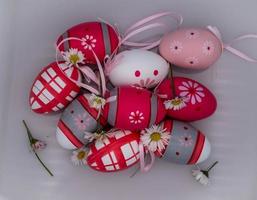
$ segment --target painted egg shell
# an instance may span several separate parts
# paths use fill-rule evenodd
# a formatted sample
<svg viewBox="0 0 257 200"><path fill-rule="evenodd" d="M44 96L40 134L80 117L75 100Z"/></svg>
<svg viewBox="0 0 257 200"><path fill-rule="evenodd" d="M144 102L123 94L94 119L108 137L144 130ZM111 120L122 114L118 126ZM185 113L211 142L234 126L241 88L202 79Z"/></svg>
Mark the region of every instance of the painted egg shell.
<svg viewBox="0 0 257 200"><path fill-rule="evenodd" d="M131 87L127 86L123 86L114 89L110 92L110 96L117 96L116 101L109 102L108 120L109 124L117 128L134 131L142 130L154 124L157 124L165 118L166 112L162 99L151 93L151 92L141 88Z"/></svg>
<svg viewBox="0 0 257 200"><path fill-rule="evenodd" d="M169 140L169 143L164 150L161 155L157 153L157 155L170 162L181 164L196 164L200 163L204 161L209 157L211 150L211 146L207 138L198 130L189 124L184 122L173 120L166 120L159 125L168 132L171 136Z"/></svg>
<svg viewBox="0 0 257 200"><path fill-rule="evenodd" d="M180 67L194 69L204 69L208 67L218 60L222 52L222 43L212 32L207 29L201 28L181 28L164 36L160 43L159 50L161 55L167 60L173 64Z"/></svg>
<svg viewBox="0 0 257 200"><path fill-rule="evenodd" d="M94 132L97 128L97 123L96 119L98 114L98 111L90 106L88 101L90 94L84 94L79 96L71 103L69 105L64 111L58 123L56 134L57 141L63 148L68 149L75 149L80 148L84 145L89 142L84 138L86 132ZM99 123L103 126L107 125L107 120L102 116L107 115L103 113L100 117Z"/></svg>
<svg viewBox="0 0 257 200"><path fill-rule="evenodd" d="M182 77L174 77L174 81L175 91L176 96L184 97L185 101L185 106L180 107L178 106L171 106L167 111L167 115L172 118L183 121L194 121L202 119L207 117L211 115L215 112L217 106L217 102L215 97L212 92L200 83L194 80L188 78ZM168 99L173 99L174 97L172 92L171 79L165 79L159 86L157 89L157 94L166 94L168 97Z"/></svg>
<svg viewBox="0 0 257 200"><path fill-rule="evenodd" d="M77 81L81 81L81 75L78 69L69 67L63 63L59 64L60 68L55 61L49 65L42 70L36 78L31 89L30 94L29 102L32 110L38 113L47 113L54 112L66 107L77 95L81 89L76 84L69 79L70 78Z"/></svg>
<svg viewBox="0 0 257 200"><path fill-rule="evenodd" d="M153 52L145 50L136 49L134 50L124 51L114 57L114 59L110 65L110 69L107 69L109 76L110 81L116 86L132 85L145 88L152 88L160 82L167 76L169 69L169 65L166 60L157 54Z"/></svg>
<svg viewBox="0 0 257 200"><path fill-rule="evenodd" d="M93 169L98 171L107 172L112 172L122 170L127 168L137 163L139 159L139 147L140 134L129 131L120 130L115 133L113 138L106 138L102 141L99 140L90 145L90 150L87 159L87 164Z"/></svg>
<svg viewBox="0 0 257 200"><path fill-rule="evenodd" d="M95 64L96 63L95 59L91 50L93 50L101 62L103 61L106 55L110 55L117 47L119 42L118 36L114 29L106 23L100 22L85 22L87 23L82 23L75 26L69 29L65 32L58 38L57 45L63 40L67 38L72 37L78 38L84 41L73 40L69 40L60 45L59 51L68 51L71 47L79 50L84 54L87 63L91 63Z"/></svg>

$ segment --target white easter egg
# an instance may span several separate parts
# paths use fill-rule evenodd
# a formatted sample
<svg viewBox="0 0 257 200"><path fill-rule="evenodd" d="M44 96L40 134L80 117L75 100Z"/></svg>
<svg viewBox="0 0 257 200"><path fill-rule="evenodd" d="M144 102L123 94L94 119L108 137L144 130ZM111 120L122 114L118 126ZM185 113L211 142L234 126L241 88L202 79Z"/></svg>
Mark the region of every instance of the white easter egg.
<svg viewBox="0 0 257 200"><path fill-rule="evenodd" d="M145 50L137 49L133 49L135 50L130 50L124 51L116 55L111 62L107 67L106 71L108 71L109 78L113 85L117 86L132 85L139 87L148 88L153 88L165 78L168 74L169 69L169 65L166 60L159 55L153 52Z"/></svg>

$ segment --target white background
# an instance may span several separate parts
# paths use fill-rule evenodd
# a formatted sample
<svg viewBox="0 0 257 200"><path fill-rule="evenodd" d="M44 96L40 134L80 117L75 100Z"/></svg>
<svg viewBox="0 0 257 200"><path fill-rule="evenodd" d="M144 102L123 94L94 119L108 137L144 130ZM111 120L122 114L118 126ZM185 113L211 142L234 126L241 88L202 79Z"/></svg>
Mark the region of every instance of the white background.
<svg viewBox="0 0 257 200"><path fill-rule="evenodd" d="M69 160L70 152L61 149L57 144L55 138L55 130L59 115L45 116L38 115L31 112L28 105L28 96L33 79L39 72L41 68L54 60L54 44L57 37L70 26L101 17L113 23L117 21L122 31L129 25L141 18L157 12L170 10L181 13L185 19L183 26L197 26L216 25L221 31L224 41L229 42L235 37L247 33L257 33L257 0L251 0L189 0L112 0L106 1L94 0L0 0L0 88L1 92L0 105L1 118L0 125L0 199L16 200L20 199L33 200L68 200L97 199L114 200L118 199L127 200L152 200L156 199L197 200L255 200L257 184L257 121L256 117L257 109L257 93L256 86L257 68L256 64L246 62L225 51L222 56L216 64L205 71L197 73L188 73L183 75L196 79L211 89L218 99L218 111L211 117L194 124L209 137L212 147L212 153L210 158L203 166L207 165L216 160L220 162L211 173L211 184L207 187L203 187L194 181L190 174L191 167L171 164L159 160L148 174L138 174L133 178L129 178L134 169L127 170L119 173L103 174L92 170L86 167L74 167ZM48 148L39 154L53 172L55 177L49 177L29 151L25 131L21 123L22 119L27 120L34 134L48 143ZM237 47L257 57L257 41L243 41Z"/></svg>

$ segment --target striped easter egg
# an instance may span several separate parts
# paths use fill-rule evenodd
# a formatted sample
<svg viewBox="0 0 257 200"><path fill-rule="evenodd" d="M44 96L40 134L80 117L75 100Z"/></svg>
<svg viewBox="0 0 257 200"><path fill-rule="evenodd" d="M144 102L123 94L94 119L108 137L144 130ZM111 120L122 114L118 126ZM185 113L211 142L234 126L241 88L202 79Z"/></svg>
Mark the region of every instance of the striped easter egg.
<svg viewBox="0 0 257 200"><path fill-rule="evenodd" d="M72 27L66 31L59 37L57 41L58 46L65 38L73 37L81 39L83 41L73 40L68 40L61 44L59 48L60 51L67 51L71 48L77 49L83 53L86 59L86 63L90 63L95 64L96 62L93 54L91 50L93 50L101 62L104 61L105 55L111 55L118 45L119 41L118 35L113 28L109 25L105 23L101 22L85 22L87 23L82 23Z"/></svg>
<svg viewBox="0 0 257 200"><path fill-rule="evenodd" d="M81 81L81 75L78 69L69 67L63 63L58 66L56 62L53 62L46 67L39 73L34 82L31 89L30 93L29 102L32 110L37 113L49 113L57 111L64 108L76 97L80 90L80 87L75 84L70 78L77 81Z"/></svg>
<svg viewBox="0 0 257 200"><path fill-rule="evenodd" d="M130 167L138 162L139 158L139 144L140 136L138 133L134 133L130 131L120 130L116 130L112 137L106 138L102 140L98 140L94 142L94 143L90 145L90 150L87 159L87 163L92 169L103 172L110 172L119 171Z"/></svg>
<svg viewBox="0 0 257 200"><path fill-rule="evenodd" d="M89 100L90 94L83 94L74 99L63 112L57 126L56 137L58 142L63 148L68 149L76 149L81 147L89 142L88 140L84 138L86 132L93 132L97 130L98 124L96 119L99 112L94 108L90 107L88 100ZM99 121L101 126L105 126L107 124L107 120L103 117L108 114L104 113L100 117ZM106 106L106 112L108 109L108 103Z"/></svg>
<svg viewBox="0 0 257 200"><path fill-rule="evenodd" d="M188 165L200 163L204 161L209 157L211 149L210 143L203 133L195 128L189 124L184 122L173 120L166 120L159 125L159 126L170 134L170 137L168 145L166 145L165 149L160 153L156 151L156 155L163 158L163 159L173 163L184 164L188 164Z"/></svg>
<svg viewBox="0 0 257 200"><path fill-rule="evenodd" d="M114 89L110 91L110 96L115 96L117 97L116 101L109 102L109 107L108 116L107 116L109 124L117 128L134 131L142 130L154 124L157 124L164 119L166 112L162 99L155 95L151 92L142 88L126 86L122 86Z"/></svg>

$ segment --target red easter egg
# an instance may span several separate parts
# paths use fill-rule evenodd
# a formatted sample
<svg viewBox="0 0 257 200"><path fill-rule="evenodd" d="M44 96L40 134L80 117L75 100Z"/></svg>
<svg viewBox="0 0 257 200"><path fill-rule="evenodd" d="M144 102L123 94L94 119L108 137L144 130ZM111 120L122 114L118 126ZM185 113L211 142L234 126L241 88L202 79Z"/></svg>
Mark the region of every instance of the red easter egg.
<svg viewBox="0 0 257 200"><path fill-rule="evenodd" d="M217 102L215 97L210 90L200 83L194 80L188 78L182 77L174 77L174 81L175 95L181 97L183 97L185 101L185 105L180 107L172 106L167 110L167 115L172 118L183 121L194 121L202 119L207 117L211 115L215 112L217 106ZM172 89L171 79L165 79L158 87L156 91L159 94L163 94L167 95L169 100L175 98L173 94Z"/></svg>
<svg viewBox="0 0 257 200"><path fill-rule="evenodd" d="M72 27L66 31L58 38L57 45L58 45L65 39L71 37L79 38L84 41L72 40L68 40L63 43L59 48L60 51L67 51L71 48L77 49L83 53L86 59L86 62L95 64L96 62L93 54L91 50L93 50L101 62L104 61L105 55L111 55L118 45L119 41L118 35L113 28L109 25L105 23L101 22L85 22L87 23L82 23Z"/></svg>
<svg viewBox="0 0 257 200"><path fill-rule="evenodd" d="M122 170L127 168L133 165L138 162L139 158L139 146L138 148L140 138L140 134L131 132L132 131L117 130L113 137L107 138L103 140L99 140L95 141L91 146L90 144L90 150L87 159L87 163L92 169L103 172L112 172Z"/></svg>
<svg viewBox="0 0 257 200"><path fill-rule="evenodd" d="M36 78L32 86L30 93L29 101L31 108L34 112L41 113L48 113L57 111L65 107L76 97L80 90L80 88L72 81L68 78L72 78L73 80L80 81L81 79L81 74L77 68L70 68L63 63L59 64L60 68L55 61L49 65L42 70Z"/></svg>
<svg viewBox="0 0 257 200"><path fill-rule="evenodd" d="M142 130L154 124L157 124L165 118L166 112L163 102L163 100L149 91L141 88L127 86L123 86L114 89L110 91L110 96L116 96L117 98L116 100L109 103L108 120L109 124L117 128L134 131Z"/></svg>

